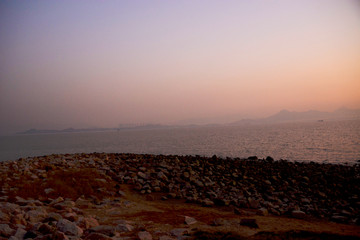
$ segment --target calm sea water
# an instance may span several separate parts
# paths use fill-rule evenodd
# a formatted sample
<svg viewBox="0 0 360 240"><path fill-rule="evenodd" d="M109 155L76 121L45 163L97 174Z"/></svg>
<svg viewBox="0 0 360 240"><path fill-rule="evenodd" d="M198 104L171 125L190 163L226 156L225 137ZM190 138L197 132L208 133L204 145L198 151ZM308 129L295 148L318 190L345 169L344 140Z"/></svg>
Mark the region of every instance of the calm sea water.
<svg viewBox="0 0 360 240"><path fill-rule="evenodd" d="M286 159L292 161L307 161L341 163L353 163L360 159L360 120L354 121L324 122L271 124L267 125L229 126L183 128L148 130L135 130L107 132L75 133L3 136L0 138L0 161L9 160L15 160L21 157L38 156L56 153L105 152L143 153L160 154L195 155L230 157L237 157L244 158L255 155L260 158L271 156L275 159Z"/></svg>

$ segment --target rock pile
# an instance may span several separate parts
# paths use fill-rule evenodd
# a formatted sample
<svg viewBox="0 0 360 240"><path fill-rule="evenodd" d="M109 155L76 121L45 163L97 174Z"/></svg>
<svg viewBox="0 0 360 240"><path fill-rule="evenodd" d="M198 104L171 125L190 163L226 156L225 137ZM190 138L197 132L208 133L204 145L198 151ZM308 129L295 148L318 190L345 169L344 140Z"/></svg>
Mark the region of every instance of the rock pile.
<svg viewBox="0 0 360 240"><path fill-rule="evenodd" d="M196 156L175 156L95 153L91 154L54 155L22 159L0 163L0 238L21 239L152 239L152 234L136 224L123 220L115 225L100 225L97 219L82 212L83 208L96 208L119 204L114 200L106 202L103 197L122 198L125 194L120 188L120 184L128 184L141 193L150 195L154 192L164 193L162 199L176 198L199 204L205 207L218 206L228 206L240 214L248 209L261 216L272 215L282 215L297 218L317 217L348 224L360 224L360 165L353 166L309 163L294 163L282 160L276 161L269 157L262 160L253 157L249 159L222 159L215 156L211 158ZM157 239L182 239L189 229L174 229ZM189 225L196 224L197 220L190 216L185 216L184 222ZM255 221L250 224L255 227Z"/></svg>
<svg viewBox="0 0 360 240"><path fill-rule="evenodd" d="M183 157L177 156L129 155L117 155L117 159L108 163L111 169L107 173L123 183L134 184L136 189L142 193L161 192L168 192L168 198L185 198L189 202L195 202L205 206L222 205L230 205L236 208L246 208L257 209L261 215L271 214L292 216L299 218L304 218L308 215L324 218L329 218L334 221L347 222L359 222L360 210L360 165L349 166L328 164L290 162L282 160L276 161L269 157L264 160L219 159L215 156L211 158L187 156ZM119 160L123 164L118 164Z"/></svg>

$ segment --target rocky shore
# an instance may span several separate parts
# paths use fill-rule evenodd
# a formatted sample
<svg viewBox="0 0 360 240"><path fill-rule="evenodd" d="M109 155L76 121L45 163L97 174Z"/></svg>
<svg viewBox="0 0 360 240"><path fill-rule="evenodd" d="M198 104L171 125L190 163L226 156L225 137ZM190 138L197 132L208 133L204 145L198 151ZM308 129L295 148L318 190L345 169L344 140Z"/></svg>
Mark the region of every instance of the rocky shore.
<svg viewBox="0 0 360 240"><path fill-rule="evenodd" d="M245 159L222 159L217 157L145 155L93 153L94 154L76 154L54 155L0 162L0 239L197 239L264 239L273 238L320 239L326 236L331 239L360 239L360 165L342 165L288 162L283 160L275 161L270 157L263 159L252 157ZM286 227L290 222L295 225ZM284 227L276 226L283 223Z"/></svg>

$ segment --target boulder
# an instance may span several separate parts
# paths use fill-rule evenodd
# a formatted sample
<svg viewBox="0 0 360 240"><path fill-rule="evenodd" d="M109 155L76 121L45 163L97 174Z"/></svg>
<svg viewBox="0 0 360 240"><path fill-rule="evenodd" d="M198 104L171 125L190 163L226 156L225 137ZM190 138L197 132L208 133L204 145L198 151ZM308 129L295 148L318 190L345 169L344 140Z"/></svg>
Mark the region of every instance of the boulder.
<svg viewBox="0 0 360 240"><path fill-rule="evenodd" d="M67 212L64 216L64 218L68 220L73 222L77 220L78 219L78 215L76 213L72 212L68 213Z"/></svg>
<svg viewBox="0 0 360 240"><path fill-rule="evenodd" d="M202 205L206 207L210 207L214 205L214 202L208 199L206 199L202 201Z"/></svg>
<svg viewBox="0 0 360 240"><path fill-rule="evenodd" d="M248 202L251 208L255 209L259 208L260 204L258 200L252 199L254 198L249 197L248 200Z"/></svg>
<svg viewBox="0 0 360 240"><path fill-rule="evenodd" d="M52 213L49 213L46 219L46 221L58 221L63 218L62 217L60 214L54 212L50 212Z"/></svg>
<svg viewBox="0 0 360 240"><path fill-rule="evenodd" d="M157 177L162 180L164 181L168 181L168 179L166 175L161 171L159 173L158 171Z"/></svg>
<svg viewBox="0 0 360 240"><path fill-rule="evenodd" d="M52 235L52 239L55 240L69 240L69 239L63 232L57 231Z"/></svg>
<svg viewBox="0 0 360 240"><path fill-rule="evenodd" d="M14 236L15 237L18 239L23 239L27 231L22 228L19 227L16 232Z"/></svg>
<svg viewBox="0 0 360 240"><path fill-rule="evenodd" d="M295 218L302 219L306 217L306 213L302 211L298 210L293 210L295 211L292 211L291 215Z"/></svg>
<svg viewBox="0 0 360 240"><path fill-rule="evenodd" d="M348 218L344 216L338 215L335 215L331 216L330 220L334 222L341 223L346 223L348 220Z"/></svg>
<svg viewBox="0 0 360 240"><path fill-rule="evenodd" d="M224 219L220 218L216 218L218 219L214 219L211 225L214 226L221 226L228 225L228 221Z"/></svg>
<svg viewBox="0 0 360 240"><path fill-rule="evenodd" d="M66 219L60 219L57 224L56 226L58 230L66 234L67 235L76 236L80 236L83 234L83 230L74 223Z"/></svg>
<svg viewBox="0 0 360 240"><path fill-rule="evenodd" d="M142 172L138 172L137 175L139 177L143 179L147 179L147 178L146 174Z"/></svg>
<svg viewBox="0 0 360 240"><path fill-rule="evenodd" d="M31 238L32 239L37 237L38 235L35 231L29 230L31 231L27 231L24 236L24 240L25 239Z"/></svg>
<svg viewBox="0 0 360 240"><path fill-rule="evenodd" d="M54 205L52 206L55 208L59 210L64 210L75 207L75 202L70 200L66 200L66 201L61 202Z"/></svg>
<svg viewBox="0 0 360 240"><path fill-rule="evenodd" d="M268 214L268 210L265 208L261 208L257 210L257 215L263 216L267 216Z"/></svg>
<svg viewBox="0 0 360 240"><path fill-rule="evenodd" d="M20 214L15 214L12 216L11 217L10 221L12 224L16 224L27 225L27 222L24 217L24 214L18 213Z"/></svg>
<svg viewBox="0 0 360 240"><path fill-rule="evenodd" d="M32 210L28 211L25 215L25 218L32 223L40 222L41 221L45 219L47 215L47 213L45 209L40 208L36 210Z"/></svg>
<svg viewBox="0 0 360 240"><path fill-rule="evenodd" d="M164 236L160 236L159 239L160 240L178 240L178 238L171 237L166 235L162 235Z"/></svg>
<svg viewBox="0 0 360 240"><path fill-rule="evenodd" d="M43 234L45 234L43 235L49 234L54 232L54 228L49 225L45 223L43 223L38 227L38 231Z"/></svg>
<svg viewBox="0 0 360 240"><path fill-rule="evenodd" d="M104 225L98 225L100 226L92 227L90 230L90 232L94 232L103 234L107 236L111 237L115 236L116 232L116 228L114 226Z"/></svg>
<svg viewBox="0 0 360 240"><path fill-rule="evenodd" d="M8 222L9 222L10 218L9 215L1 211L0 212L0 222L5 222L3 223Z"/></svg>
<svg viewBox="0 0 360 240"><path fill-rule="evenodd" d="M49 205L52 206L56 204L64 201L65 200L61 197L59 197L51 201Z"/></svg>
<svg viewBox="0 0 360 240"><path fill-rule="evenodd" d="M185 216L185 223L188 225L195 224L197 222L195 218L187 216Z"/></svg>
<svg viewBox="0 0 360 240"><path fill-rule="evenodd" d="M97 220L95 218L91 217L79 217L79 218L76 223L77 223L78 226L84 229L87 229L99 226L99 224Z"/></svg>
<svg viewBox="0 0 360 240"><path fill-rule="evenodd" d="M175 236L175 237L179 238L184 235L189 234L189 229L183 228L176 228L174 229L173 229L170 231L171 235Z"/></svg>
<svg viewBox="0 0 360 240"><path fill-rule="evenodd" d="M116 226L116 231L121 232L129 232L133 231L134 227L132 225L125 223L121 223Z"/></svg>
<svg viewBox="0 0 360 240"><path fill-rule="evenodd" d="M6 237L10 237L13 233L15 231L11 228L10 227L8 224L0 224L0 236Z"/></svg>
<svg viewBox="0 0 360 240"><path fill-rule="evenodd" d="M113 238L108 236L101 233L100 233L95 232L91 233L84 238L86 240L112 240Z"/></svg>
<svg viewBox="0 0 360 240"><path fill-rule="evenodd" d="M138 236L139 240L152 240L152 236L149 232L145 231L140 231L139 233L138 231Z"/></svg>
<svg viewBox="0 0 360 240"><path fill-rule="evenodd" d="M44 189L44 191L47 195L50 194L50 193L55 191L55 190L51 188L46 188L48 189Z"/></svg>

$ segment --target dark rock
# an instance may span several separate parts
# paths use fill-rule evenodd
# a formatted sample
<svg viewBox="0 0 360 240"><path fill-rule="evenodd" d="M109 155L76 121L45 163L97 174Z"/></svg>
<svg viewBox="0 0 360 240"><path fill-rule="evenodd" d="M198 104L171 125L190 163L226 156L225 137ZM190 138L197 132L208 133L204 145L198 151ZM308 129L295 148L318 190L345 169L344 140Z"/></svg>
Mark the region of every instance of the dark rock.
<svg viewBox="0 0 360 240"><path fill-rule="evenodd" d="M57 231L52 235L52 239L55 240L69 240L69 239L63 232Z"/></svg>
<svg viewBox="0 0 360 240"><path fill-rule="evenodd" d="M114 239L106 235L99 233L94 232L92 233L91 233L84 238L86 240L111 240Z"/></svg>
<svg viewBox="0 0 360 240"><path fill-rule="evenodd" d="M348 218L344 216L338 215L334 215L329 219L332 221L339 223L344 223L348 222Z"/></svg>
<svg viewBox="0 0 360 240"><path fill-rule="evenodd" d="M27 231L25 235L24 234L24 239L31 238L36 238L38 235L33 231Z"/></svg>
<svg viewBox="0 0 360 240"><path fill-rule="evenodd" d="M40 225L38 229L39 232L45 235L48 234L53 233L54 229L54 228L45 223L44 223Z"/></svg>
<svg viewBox="0 0 360 240"><path fill-rule="evenodd" d="M260 207L260 205L259 201L254 199L250 197L248 199L249 204L251 208L256 209Z"/></svg>
<svg viewBox="0 0 360 240"><path fill-rule="evenodd" d="M245 226L252 228L259 228L258 223L257 225L256 219L241 219L240 224L240 225Z"/></svg>
<svg viewBox="0 0 360 240"><path fill-rule="evenodd" d="M189 234L189 230L185 228L176 228L174 229L173 229L170 231L171 235L175 236L175 237L179 238L184 235Z"/></svg>
<svg viewBox="0 0 360 240"><path fill-rule="evenodd" d="M104 225L101 225L94 227L90 229L90 232L95 232L103 234L111 237L115 236L116 232L116 228L113 226Z"/></svg>
<svg viewBox="0 0 360 240"><path fill-rule="evenodd" d="M63 218L62 217L60 214L53 212L51 212L51 214L50 212L45 220L46 222L49 221L58 221Z"/></svg>
<svg viewBox="0 0 360 240"><path fill-rule="evenodd" d="M306 218L306 213L302 211L298 210L294 210L294 212L293 210L291 214L294 218L298 218L301 219Z"/></svg>

